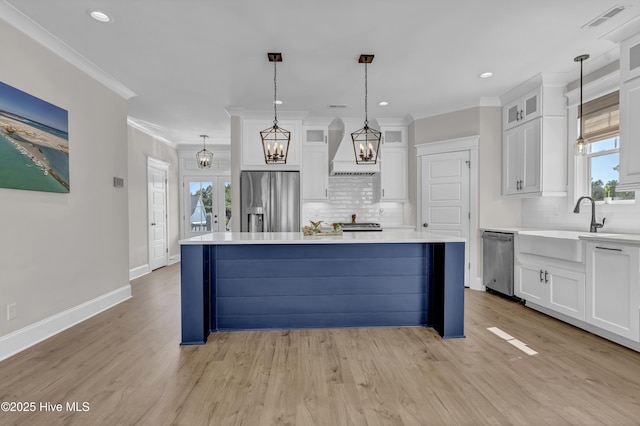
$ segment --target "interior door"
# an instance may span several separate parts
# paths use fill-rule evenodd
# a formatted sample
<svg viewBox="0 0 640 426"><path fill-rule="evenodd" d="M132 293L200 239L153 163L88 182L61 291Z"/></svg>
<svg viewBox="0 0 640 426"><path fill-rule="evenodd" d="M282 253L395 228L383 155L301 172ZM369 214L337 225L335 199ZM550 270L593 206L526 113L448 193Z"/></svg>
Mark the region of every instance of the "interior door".
<svg viewBox="0 0 640 426"><path fill-rule="evenodd" d="M428 155L422 156L422 229L434 233L465 238L469 239L470 231L470 195L469 150ZM465 246L465 263L469 266L469 245L468 242ZM465 274L465 285L468 285L468 274Z"/></svg>
<svg viewBox="0 0 640 426"><path fill-rule="evenodd" d="M157 269L168 264L167 216L167 170L150 164L148 167L148 179L149 231L149 265L151 270Z"/></svg>

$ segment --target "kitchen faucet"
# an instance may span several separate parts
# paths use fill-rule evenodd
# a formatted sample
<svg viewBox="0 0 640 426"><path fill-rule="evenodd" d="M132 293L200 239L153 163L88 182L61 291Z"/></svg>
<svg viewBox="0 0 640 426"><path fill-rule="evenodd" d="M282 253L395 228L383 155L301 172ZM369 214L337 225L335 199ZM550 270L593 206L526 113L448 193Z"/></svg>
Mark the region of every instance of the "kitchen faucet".
<svg viewBox="0 0 640 426"><path fill-rule="evenodd" d="M574 213L580 213L580 204L583 199L588 199L591 203L591 215L590 232L596 233L598 228L603 228L606 218L603 218L602 223L597 223L595 220L595 202L592 197L586 196L581 196L578 200L574 209Z"/></svg>

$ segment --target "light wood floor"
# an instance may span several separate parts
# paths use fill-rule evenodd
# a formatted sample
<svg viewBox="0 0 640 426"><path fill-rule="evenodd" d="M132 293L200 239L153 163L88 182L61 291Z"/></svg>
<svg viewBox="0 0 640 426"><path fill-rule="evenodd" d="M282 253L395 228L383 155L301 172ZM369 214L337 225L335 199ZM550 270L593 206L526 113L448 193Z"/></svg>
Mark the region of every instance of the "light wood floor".
<svg viewBox="0 0 640 426"><path fill-rule="evenodd" d="M132 282L133 299L0 363L0 401L50 403L88 402L88 412L0 413L0 425L137 425L430 425L567 425L623 425L640 424L640 354L535 312L516 303L485 293L466 290L466 339L441 340L433 330L422 328L330 329L290 331L220 333L211 335L205 346L180 347L179 266L174 264ZM486 330L496 325L539 353L532 357Z"/></svg>

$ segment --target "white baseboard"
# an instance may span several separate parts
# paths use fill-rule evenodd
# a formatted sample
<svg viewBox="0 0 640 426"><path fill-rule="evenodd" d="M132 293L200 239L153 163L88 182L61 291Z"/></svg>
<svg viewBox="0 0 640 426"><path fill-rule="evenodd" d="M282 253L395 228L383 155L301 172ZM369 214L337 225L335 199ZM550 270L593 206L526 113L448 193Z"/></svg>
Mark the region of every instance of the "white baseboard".
<svg viewBox="0 0 640 426"><path fill-rule="evenodd" d="M474 280L473 277L470 277L470 289L484 291L486 287L482 284L482 280L480 277L476 277Z"/></svg>
<svg viewBox="0 0 640 426"><path fill-rule="evenodd" d="M108 293L35 323L9 334L0 337L0 361L1 361L75 325L130 298L131 298L131 287L128 283L127 285Z"/></svg>
<svg viewBox="0 0 640 426"><path fill-rule="evenodd" d="M134 268L129 270L129 280L132 280L138 278L151 272L150 268L151 267L147 264Z"/></svg>
<svg viewBox="0 0 640 426"><path fill-rule="evenodd" d="M180 262L180 254L172 256L169 257L169 263L167 264L171 265Z"/></svg>

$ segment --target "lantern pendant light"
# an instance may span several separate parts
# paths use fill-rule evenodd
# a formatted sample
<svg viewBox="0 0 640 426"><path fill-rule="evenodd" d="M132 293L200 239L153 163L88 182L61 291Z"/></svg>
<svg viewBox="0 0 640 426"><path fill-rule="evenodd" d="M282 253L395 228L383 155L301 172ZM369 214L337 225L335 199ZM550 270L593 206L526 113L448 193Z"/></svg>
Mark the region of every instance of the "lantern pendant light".
<svg viewBox="0 0 640 426"><path fill-rule="evenodd" d="M574 58L574 62L580 62L580 94L579 117L579 133L578 137L574 143L574 152L576 156L582 156L586 155L587 151L587 144L583 137L584 124L583 113L583 62L589 58L589 54L584 54Z"/></svg>
<svg viewBox="0 0 640 426"><path fill-rule="evenodd" d="M282 62L282 57L281 53L268 53L269 61L274 63L274 117L273 126L260 132L265 162L268 164L286 164L287 160L290 140L290 132L278 126L277 113L277 81L276 66L277 62Z"/></svg>
<svg viewBox="0 0 640 426"><path fill-rule="evenodd" d="M367 64L372 63L374 55L361 54L358 63L365 63L365 119L363 128L352 133L351 134L356 162L358 164L376 164L379 151L381 136L381 132L377 130L373 129L368 126L367 104Z"/></svg>
<svg viewBox="0 0 640 426"><path fill-rule="evenodd" d="M211 168L212 164L213 156L213 152L206 150L205 144L206 138L210 137L207 135L200 135L203 139L203 149L196 154L196 158L197 164L199 169L207 168Z"/></svg>

